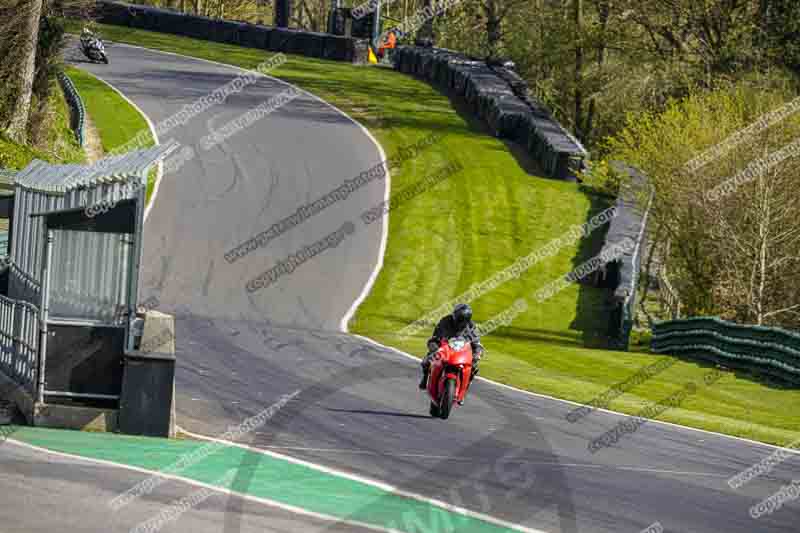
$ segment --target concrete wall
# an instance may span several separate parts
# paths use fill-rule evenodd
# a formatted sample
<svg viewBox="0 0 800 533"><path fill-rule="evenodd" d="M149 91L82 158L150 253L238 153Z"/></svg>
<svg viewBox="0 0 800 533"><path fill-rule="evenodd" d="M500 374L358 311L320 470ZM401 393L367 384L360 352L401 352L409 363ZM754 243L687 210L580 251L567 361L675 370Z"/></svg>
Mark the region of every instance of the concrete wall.
<svg viewBox="0 0 800 533"><path fill-rule="evenodd" d="M52 403L39 403L22 387L0 372L0 398L10 401L24 417L28 425L52 428L112 432L120 431L120 417L125 415L120 409L102 408L73 405L63 405ZM139 350L126 356L135 356L139 360L150 358L162 360L174 358L175 348L175 322L173 316L151 310L146 313ZM174 439L176 431L175 392L174 379L171 379L171 389L165 392L137 391L146 394L148 400L159 400L151 406L161 414L166 412L168 417L168 430L158 435ZM150 416L137 408L134 415L146 417ZM147 420L142 420L143 424L133 424L146 427ZM137 432L136 434L149 434Z"/></svg>
<svg viewBox="0 0 800 533"><path fill-rule="evenodd" d="M176 432L175 387L174 375L175 365L175 317L150 309L145 315L142 336L137 351L126 353L122 393L120 404L120 431L131 434L151 436L174 437Z"/></svg>
<svg viewBox="0 0 800 533"><path fill-rule="evenodd" d="M0 395L3 399L13 403L16 408L21 412L28 424L32 424L34 417L34 409L35 399L21 386L0 371Z"/></svg>

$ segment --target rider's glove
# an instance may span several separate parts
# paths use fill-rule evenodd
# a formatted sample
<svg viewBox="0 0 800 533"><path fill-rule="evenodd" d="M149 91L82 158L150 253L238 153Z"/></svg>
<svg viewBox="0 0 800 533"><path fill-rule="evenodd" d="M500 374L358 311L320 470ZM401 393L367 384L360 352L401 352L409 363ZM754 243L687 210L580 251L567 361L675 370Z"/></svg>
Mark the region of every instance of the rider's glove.
<svg viewBox="0 0 800 533"><path fill-rule="evenodd" d="M427 342L428 351L430 352L434 352L438 350L438 343L432 340L431 340Z"/></svg>

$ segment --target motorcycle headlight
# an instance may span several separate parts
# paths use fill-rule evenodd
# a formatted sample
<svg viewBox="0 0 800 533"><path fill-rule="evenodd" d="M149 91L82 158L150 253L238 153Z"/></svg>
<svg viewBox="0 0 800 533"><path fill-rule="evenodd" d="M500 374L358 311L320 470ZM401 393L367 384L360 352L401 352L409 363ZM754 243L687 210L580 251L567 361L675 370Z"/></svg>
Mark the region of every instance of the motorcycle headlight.
<svg viewBox="0 0 800 533"><path fill-rule="evenodd" d="M466 340L459 338L449 339L449 345L451 349L455 351L459 351L463 349L466 344Z"/></svg>

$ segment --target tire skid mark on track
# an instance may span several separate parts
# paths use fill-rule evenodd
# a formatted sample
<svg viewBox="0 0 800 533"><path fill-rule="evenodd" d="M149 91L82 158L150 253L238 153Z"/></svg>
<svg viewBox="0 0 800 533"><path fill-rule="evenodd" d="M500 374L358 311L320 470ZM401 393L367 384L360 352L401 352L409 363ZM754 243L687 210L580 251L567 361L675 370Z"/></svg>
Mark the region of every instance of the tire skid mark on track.
<svg viewBox="0 0 800 533"><path fill-rule="evenodd" d="M541 533L539 530L495 518L483 512L491 510L491 503L485 500L475 501L474 494L484 481L466 478L460 480L461 484L470 489L467 498L472 497L473 502L463 502L463 494L450 494L458 501L454 503L429 498L403 489L403 486L414 486L420 479L412 479L400 484L391 485L288 456L267 449L282 433L290 431L293 421L301 419L304 411L326 403L327 399L339 392L354 386L385 379L408 378L408 368L374 359L375 351L367 350L362 358L364 366L355 368L347 366L323 382L313 382L301 387L301 394L270 420L269 434L249 435L247 444L233 443L257 451L262 457L277 456L286 460L386 489L392 494L427 503L442 509L457 507L460 514L521 531ZM538 512L555 508L560 521L560 532L577 533L575 514L565 476L558 476L559 481L546 487L536 486L534 473L528 470L530 484L521 488L510 489L505 497L518 499L530 519ZM488 446L494 448L510 448L502 439L503 432L521 427L536 428L536 423L521 413L509 413L501 411L502 405L494 404L498 420L508 420L501 428L466 446L463 451L483 449ZM252 476L257 464L252 456L248 456L238 468L234 486L240 489L248 487L254 481ZM226 532L239 532L243 501L231 501L226 514ZM449 471L450 457L426 467L420 477L437 476ZM536 443L538 453L548 453L554 459L550 466L559 471L557 457L549 447L539 439ZM485 467L483 472L473 472L472 478L496 474L502 459L491 468ZM232 345L223 350L227 353L241 351L240 347ZM248 321L247 326L260 335L264 332ZM482 512L471 511L466 506L474 507L478 504ZM346 360L358 356L352 354L341 354ZM297 345L297 340L283 345ZM408 517L396 517L399 522ZM522 496L514 491L527 493ZM267 333L266 340L272 339Z"/></svg>

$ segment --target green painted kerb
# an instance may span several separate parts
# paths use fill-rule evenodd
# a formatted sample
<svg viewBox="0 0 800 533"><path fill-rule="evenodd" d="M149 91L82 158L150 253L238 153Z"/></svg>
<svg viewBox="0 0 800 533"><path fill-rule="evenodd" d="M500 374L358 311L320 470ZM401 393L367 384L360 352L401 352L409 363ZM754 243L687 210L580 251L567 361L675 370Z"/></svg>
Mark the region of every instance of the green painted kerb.
<svg viewBox="0 0 800 533"><path fill-rule="evenodd" d="M174 475L331 516L411 533L429 533L460 532L491 533L511 530L418 501L400 496L376 487L233 446L223 445L197 463L177 472L169 472L168 467L177 463L181 458L208 446L207 442L136 437L107 434L25 427L15 427L12 439L55 451L157 471L164 470ZM238 473L229 485L220 485L220 481L231 469Z"/></svg>

